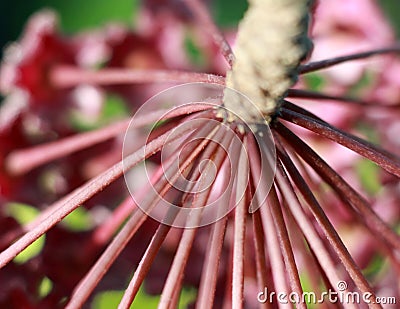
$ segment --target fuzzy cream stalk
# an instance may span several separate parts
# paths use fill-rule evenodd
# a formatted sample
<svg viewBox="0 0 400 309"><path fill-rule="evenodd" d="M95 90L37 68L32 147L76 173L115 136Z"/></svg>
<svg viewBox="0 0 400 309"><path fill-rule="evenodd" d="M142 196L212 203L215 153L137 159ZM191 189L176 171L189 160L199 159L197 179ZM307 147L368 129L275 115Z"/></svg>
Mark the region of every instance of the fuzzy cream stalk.
<svg viewBox="0 0 400 309"><path fill-rule="evenodd" d="M250 104L243 104L243 99L230 91L226 91L224 95L224 106L242 117L244 121L252 123L269 122L271 115L275 112L288 89L297 81L297 68L301 60L303 60L311 48L311 43L307 35L309 22L309 9L311 1L307 0L249 0L249 7L240 25L236 45L234 50L236 58L233 64L232 70L227 73L226 85L246 95L261 112L264 118L260 120L260 114L256 108L246 107ZM230 115L228 120L232 121L234 116Z"/></svg>

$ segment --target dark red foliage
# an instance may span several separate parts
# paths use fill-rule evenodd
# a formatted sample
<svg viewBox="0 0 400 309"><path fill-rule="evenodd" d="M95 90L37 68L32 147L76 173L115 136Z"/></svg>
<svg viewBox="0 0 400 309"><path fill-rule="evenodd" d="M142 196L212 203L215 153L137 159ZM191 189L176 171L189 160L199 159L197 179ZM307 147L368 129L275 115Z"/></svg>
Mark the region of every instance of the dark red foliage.
<svg viewBox="0 0 400 309"><path fill-rule="evenodd" d="M44 247L42 255L43 271L46 276L52 280L57 288L57 292L65 296L70 294L74 287L89 269L91 265L95 262L98 257L101 248L97 246L91 241L91 232L72 232L60 227L56 227L49 232L46 237L46 243Z"/></svg>
<svg viewBox="0 0 400 309"><path fill-rule="evenodd" d="M72 45L58 33L56 16L50 12L42 12L35 15L29 22L26 27L25 32L19 43L15 44L9 51L9 56L3 64L2 73L2 91L6 93L12 91L16 88L24 89L29 95L29 105L33 108L41 108L48 104L55 104L59 105L63 93L54 88L49 78L49 73L52 67L61 64L75 64Z"/></svg>
<svg viewBox="0 0 400 309"><path fill-rule="evenodd" d="M0 275L0 308L37 308L36 306L38 301L38 292L39 286L43 278L43 274L38 263L38 259L34 259L26 263L21 265L13 263L8 264Z"/></svg>
<svg viewBox="0 0 400 309"><path fill-rule="evenodd" d="M16 69L17 78L15 82L16 86L28 90L32 98L31 103L34 107L57 102L62 93L61 93L51 85L48 74L52 67L59 64L73 64L73 56L68 45L53 33L49 34L44 34L37 38L37 47L32 53L29 58L24 59Z"/></svg>

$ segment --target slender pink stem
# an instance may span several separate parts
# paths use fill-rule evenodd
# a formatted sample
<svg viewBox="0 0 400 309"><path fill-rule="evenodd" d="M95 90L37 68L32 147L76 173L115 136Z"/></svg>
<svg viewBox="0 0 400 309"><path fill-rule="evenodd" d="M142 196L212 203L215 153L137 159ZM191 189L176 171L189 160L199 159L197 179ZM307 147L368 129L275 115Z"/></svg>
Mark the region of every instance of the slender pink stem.
<svg viewBox="0 0 400 309"><path fill-rule="evenodd" d="M181 106L164 115L168 111L159 111L151 112L137 119L135 117L135 122L130 124L131 119L124 120L103 128L89 132L81 133L56 141L26 149L16 150L9 155L6 160L6 166L9 172L14 175L21 175L41 165L66 156L77 151L88 148L94 145L107 140L125 132L128 127L131 129L141 127L145 125L152 124L157 121L163 119L167 119L209 109L212 107L208 104L195 103Z"/></svg>
<svg viewBox="0 0 400 309"><path fill-rule="evenodd" d="M126 309L130 308L133 301L139 289L155 258L171 227L172 226L160 224L150 243L147 248L145 253L142 258L135 272L133 277L124 293L124 295L117 309Z"/></svg>
<svg viewBox="0 0 400 309"><path fill-rule="evenodd" d="M260 190L256 190L256 197L257 201L264 201L259 209L267 247L273 276L274 285L277 293L284 293L289 296L289 289L287 283L285 266L283 262L281 248L279 244L279 241L274 223L274 220L265 199ZM261 171L261 165L258 159L254 158L252 162L251 175L254 182L261 181L260 185L265 186L264 182L265 180ZM249 153L257 153L254 139L249 139ZM279 308L292 308L292 305L288 303L287 304L279 303Z"/></svg>
<svg viewBox="0 0 400 309"><path fill-rule="evenodd" d="M297 187L309 206L313 214L332 247L338 256L353 280L358 288L364 293L371 293L371 295L375 295L373 290L370 286L368 282L362 274L359 268L356 264L331 223L311 191L308 187L292 162L282 148L281 150L278 143L277 145L277 150L280 159L285 166ZM379 305L375 304L370 306L373 308L383 308Z"/></svg>
<svg viewBox="0 0 400 309"><path fill-rule="evenodd" d="M233 262L233 243L231 242L227 242L228 250L229 254L226 267L225 287L225 291L222 303L222 309L231 309L233 305L232 304L232 284ZM232 229L233 222L230 220L228 220L227 234L226 238L228 239L232 239L233 237L233 227Z"/></svg>
<svg viewBox="0 0 400 309"><path fill-rule="evenodd" d="M177 285L176 289L175 289L171 298L171 304L169 308L167 309L174 309L178 307L179 300L181 292L182 286L182 282L180 282L180 285Z"/></svg>
<svg viewBox="0 0 400 309"><path fill-rule="evenodd" d="M119 308L129 308L145 277L150 268L153 261L167 234L170 229L170 225L161 224L148 247L138 267L135 272L133 277L128 286L120 303ZM182 154L177 153L176 156L172 157L170 162L165 162L164 166L158 170L161 176L165 168L170 169L174 160L177 160L179 155L184 157L184 161L188 160L190 153ZM179 211L175 208L170 208L164 221L169 222L173 222ZM191 151L191 154L200 152L204 144L199 141L195 149ZM204 133L208 132L210 128L203 127L198 134L198 136L204 136ZM182 202L177 200L173 205L182 204ZM197 177L192 175L191 181L197 180ZM196 138L196 134L188 138L192 141L192 137ZM184 162L183 167L188 166ZM181 147L186 143L182 142ZM159 178L156 174L155 179Z"/></svg>
<svg viewBox="0 0 400 309"><path fill-rule="evenodd" d="M236 196L236 200L240 199L236 207L235 212L234 246L233 249L233 264L232 287L232 308L237 309L243 308L244 296L244 253L245 243L247 199L245 193L241 196ZM240 154L238 166L237 179L237 188L236 190L237 194L241 194L246 191L248 185L247 181L248 169L248 159L247 154L243 148Z"/></svg>
<svg viewBox="0 0 400 309"><path fill-rule="evenodd" d="M205 308L211 308L213 305L218 273L218 266L221 255L223 242L227 223L227 215L214 224L212 230L212 234L209 241L206 258L203 268L200 283L199 291L197 299L196 308L200 309ZM221 199L219 210L219 214L215 217L220 218L223 213L224 214L230 202L231 192L232 194L233 181L230 181L230 175L226 175L223 178L222 188L227 188L226 194ZM233 166L238 166L239 156L235 155L240 151L238 143L233 143L233 149L232 154L228 159Z"/></svg>
<svg viewBox="0 0 400 309"><path fill-rule="evenodd" d="M113 212L110 217L95 230L93 234L92 238L95 243L99 245L103 245L107 243L111 239L114 234L130 214L135 210L137 206L134 200L131 196L128 196Z"/></svg>
<svg viewBox="0 0 400 309"><path fill-rule="evenodd" d="M84 303L98 283L134 234L147 217L146 213L142 211L136 211L127 223L114 239L103 254L85 277L84 277L76 288L67 307L68 309L76 308L80 308ZM171 165L165 172L165 176L159 182L155 184L154 189L150 193L146 195L140 205L142 210L151 211L159 201L167 192L176 181L180 175L180 171L176 169L174 165ZM185 170L192 163L194 159L204 147L203 143L208 143L208 139L204 139L192 152L188 154L181 166L181 170ZM161 136L169 135L169 131ZM186 133L187 129L179 133ZM152 143L151 141L148 145Z"/></svg>
<svg viewBox="0 0 400 309"><path fill-rule="evenodd" d="M332 285L338 292L336 285L341 280L337 272L337 268L331 257L320 238L313 225L303 210L292 188L282 167L278 165L276 176L276 182L282 195L285 199L293 215L311 247L316 253L319 262L323 267ZM274 224L268 209L262 210L265 205L260 208L262 223L263 223L265 236L269 250L276 291L282 292L282 287L286 288L283 292L287 292L286 281L280 282L277 280L284 278L285 272L280 277L276 267L282 260L275 262L272 260L271 251L273 246L277 241L273 242L268 239L273 237L269 234L275 230L272 227L267 230L269 223L273 226ZM261 169L259 160L255 156L251 169L253 181L258 181ZM256 153L257 147L253 139L249 144L249 153ZM344 304L345 308L355 308L355 306ZM263 195L257 198L263 200Z"/></svg>
<svg viewBox="0 0 400 309"><path fill-rule="evenodd" d="M191 10L194 15L198 23L200 28L204 29L203 31L207 32L212 35L212 38L217 46L218 46L221 53L224 57L230 66L232 66L234 59L234 55L232 50L229 44L219 29L214 22L207 9L200 0L185 0L184 1Z"/></svg>
<svg viewBox="0 0 400 309"><path fill-rule="evenodd" d="M294 292L298 295L303 295L303 290L300 281L300 279L293 252L291 243L289 237L278 197L275 189L273 186L268 197L268 202L272 216L274 220L275 225L279 241L287 270L289 280L291 287L292 292ZM296 307L305 309L306 307L305 303L301 302Z"/></svg>
<svg viewBox="0 0 400 309"><path fill-rule="evenodd" d="M211 190L210 186L208 189L196 193L191 207L194 208L200 209L200 211L193 212L191 217L189 215L187 226L192 227L184 230L173 262L169 273L162 292L160 301L159 308L175 308L176 304L172 303L173 298L176 288L181 286L185 268L190 251L197 231L197 227L201 222L202 211L209 197ZM216 136L212 139L215 141L221 140L221 145L226 147L221 147L217 149L212 157L214 157L214 163L218 170L225 159L226 154L225 153L224 148L229 146L232 136L228 134L225 134L225 130L221 129L216 132ZM198 180L199 188L204 187L204 182L208 182L208 174L213 165L208 161L201 178ZM210 147L211 150L215 149L214 147Z"/></svg>
<svg viewBox="0 0 400 309"><path fill-rule="evenodd" d="M265 235L266 242L268 250L272 271L274 284L276 289L276 293L284 293L289 296L290 291L287 284L287 275L285 266L283 261L281 249L279 245L279 240L275 228L273 219L267 204L263 204L260 208L262 223ZM279 308L292 308L292 305L288 303L288 304L279 303Z"/></svg>
<svg viewBox="0 0 400 309"><path fill-rule="evenodd" d="M288 206L309 244L328 278L331 285L337 292L340 292L337 287L338 282L342 280L335 264L330 254L324 245L313 224L304 212L304 211L296 195L282 166L283 165L278 164L276 174L276 181L280 191L287 201ZM346 308L356 308L356 306L351 304L341 304Z"/></svg>
<svg viewBox="0 0 400 309"><path fill-rule="evenodd" d="M269 274L268 274L266 265L267 265L265 254L265 248L264 250L265 245L263 233L264 233L262 225L260 210L258 210L252 214L252 218L254 238L256 269L257 279L259 291L264 291L265 288L270 291L273 291L274 289L272 285L273 283L268 281ZM260 308L267 309L272 308L272 305L269 301L264 303L260 303Z"/></svg>
<svg viewBox="0 0 400 309"><path fill-rule="evenodd" d="M296 248L296 256L299 261L308 261L301 266L305 267L301 269L301 273L306 275L310 282L311 288L316 294L321 293L322 289L321 282L321 277L326 286L330 286L329 281L324 272L317 258L311 253L312 249L305 238L291 211L287 204L287 201L281 196L282 200L281 205L283 209L285 214L286 224L292 244L292 248ZM321 309L325 309L329 307L327 304L320 304Z"/></svg>
<svg viewBox="0 0 400 309"><path fill-rule="evenodd" d="M209 242L207 248L206 255L202 272L196 306L197 309L206 308L211 308L214 302L214 298L217 280L219 262L221 257L222 249L227 222L227 216L216 222L213 226Z"/></svg>
<svg viewBox="0 0 400 309"><path fill-rule="evenodd" d="M92 196L101 191L123 174L124 168L130 168L161 149L168 137L167 133L154 140L131 155L125 158L125 164L119 162L103 173L89 181L66 196L62 200L49 207L56 210L45 218L41 222L34 226L24 235L7 249L0 253L0 268L3 267L28 246L45 233L56 224L62 220L66 216L81 205ZM182 134L187 133L182 131Z"/></svg>
<svg viewBox="0 0 400 309"><path fill-rule="evenodd" d="M357 106L367 107L372 108L379 108L383 109L396 110L400 109L400 105L398 104L395 105L393 104L390 105L378 102L370 102L351 97L341 96L328 95L321 93L307 90L295 89L289 89L287 96L290 98L301 98L314 100L318 100L318 102L323 102L321 101L328 100L335 101L339 103L350 104Z"/></svg>
<svg viewBox="0 0 400 309"><path fill-rule="evenodd" d="M390 173L400 178L400 159L380 149L364 140L350 134L342 131L324 122L317 119L317 117L313 118L284 108L282 108L280 114L281 118L303 127L314 132L334 141L356 152L370 160L376 163Z"/></svg>
<svg viewBox="0 0 400 309"><path fill-rule="evenodd" d="M126 119L118 122L106 127L89 132L77 134L63 139L26 149L17 150L11 153L7 158L6 165L9 172L14 175L21 175L43 164L68 155L75 152L92 146L112 138L124 132L128 127L130 119Z"/></svg>
<svg viewBox="0 0 400 309"><path fill-rule="evenodd" d="M161 297L158 308L163 309L174 308L173 303L172 305L173 296L177 288L181 289L180 288L189 254L194 241L194 238L197 232L197 228L190 228L184 230L172 265L170 270L162 292ZM204 206L207 200L210 190L206 190L196 195L192 207L195 208L200 208ZM192 226L196 226L200 223L201 217L201 212L195 212L193 217L191 215L189 224Z"/></svg>
<svg viewBox="0 0 400 309"><path fill-rule="evenodd" d="M319 70L333 66L337 64L353 60L362 59L377 55L389 53L395 53L400 52L400 45L397 44L391 47L373 50L368 51L364 52L356 53L349 55L337 57L320 61L313 62L303 65L299 67L299 74L303 74Z"/></svg>
<svg viewBox="0 0 400 309"><path fill-rule="evenodd" d="M275 285L276 293L284 293L288 296L290 292L287 284L287 280L286 269L282 257L282 252L278 236L274 222L274 218L273 218L268 205L264 202L259 209L261 214L261 219L269 255L272 270L274 285ZM278 303L279 308L292 308L292 305L289 303ZM258 165L253 172L253 179L257 179L255 175L258 175L259 169ZM261 196L258 196L257 199L262 200L265 198ZM263 181L263 178L260 180Z"/></svg>
<svg viewBox="0 0 400 309"><path fill-rule="evenodd" d="M279 129L281 136L288 140L290 146L293 147L326 183L330 185L344 204L350 206L347 210L351 212L356 223L363 225L371 235L373 237L377 238L377 245L383 254L387 256L396 272L399 273L400 269L400 263L395 256L394 249L399 248L400 242L400 238L373 210L370 204L350 186L332 169L307 145L280 123L276 124L276 128L283 127ZM280 137L275 135L275 142L280 143Z"/></svg>
<svg viewBox="0 0 400 309"><path fill-rule="evenodd" d="M185 83L194 82L213 83L223 85L225 84L225 79L224 77L212 74L188 72L184 71L162 70L125 69L121 68L117 69L107 68L94 71L86 70L70 66L57 66L51 72L51 80L54 86L62 88L72 87L83 83L87 83L97 85L133 84L158 83Z"/></svg>
<svg viewBox="0 0 400 309"><path fill-rule="evenodd" d="M191 182L189 182L187 186L186 191L183 195L182 201L184 205L193 194L192 193L195 188L197 185L202 173L199 167L191 170L192 173L190 177L191 178ZM202 155L198 157L195 164L197 164L202 161L210 159L210 158L216 150L219 144L215 143L210 143ZM221 138L221 132L219 129L217 133L213 139L214 140L220 138ZM190 140L196 140L196 137L194 137L194 138ZM203 129L207 130L207 127L203 128Z"/></svg>
<svg viewBox="0 0 400 309"><path fill-rule="evenodd" d="M297 152L322 178L326 183L330 185L340 199L345 203L359 211L366 222L369 228L373 231L375 235L380 235L395 248L400 249L400 237L384 222L377 215L372 209L368 202L359 194L338 174L315 152L311 148L284 126L278 122L276 126L279 133Z"/></svg>

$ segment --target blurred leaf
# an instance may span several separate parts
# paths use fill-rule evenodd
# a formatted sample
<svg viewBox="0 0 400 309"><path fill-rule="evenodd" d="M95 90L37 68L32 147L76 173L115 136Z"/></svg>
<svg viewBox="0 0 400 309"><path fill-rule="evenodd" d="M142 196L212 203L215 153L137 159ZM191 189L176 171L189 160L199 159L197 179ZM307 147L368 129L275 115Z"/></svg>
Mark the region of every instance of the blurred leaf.
<svg viewBox="0 0 400 309"><path fill-rule="evenodd" d="M361 133L364 137L365 135L365 139L374 144L378 144L377 145L380 143L379 138L379 136L375 128L370 124L363 122L359 122L356 127L357 131Z"/></svg>
<svg viewBox="0 0 400 309"><path fill-rule="evenodd" d="M374 195L378 193L381 188L380 180L379 175L379 168L376 164L371 161L367 159L362 159L357 163L356 167L357 173L360 181L363 187L369 194Z"/></svg>
<svg viewBox="0 0 400 309"><path fill-rule="evenodd" d="M94 299L92 305L92 309L102 309L117 308L119 303L123 297L124 291L105 291L97 294ZM130 308L135 308L156 309L158 306L161 297L157 295L155 296L147 294L141 286L138 292L133 303ZM197 294L195 288L183 288L180 297L179 305L178 309L185 309L191 303L195 300Z"/></svg>
<svg viewBox="0 0 400 309"><path fill-rule="evenodd" d="M314 302L311 294L312 294L314 290L312 287L309 275L305 272L302 272L300 275L300 279L301 285L303 289L304 293L304 299L307 305L307 308L314 309L312 308L316 308L315 302ZM306 296L309 295L306 293L310 292L311 293L310 296ZM316 298L318 297L317 295Z"/></svg>
<svg viewBox="0 0 400 309"><path fill-rule="evenodd" d="M314 91L321 91L325 85L326 83L325 79L319 74L317 73L311 73L303 76L307 88Z"/></svg>
<svg viewBox="0 0 400 309"><path fill-rule="evenodd" d="M380 0L378 1L382 9L387 17L391 23L395 31L398 38L400 37L400 17L399 19L400 11L400 1L398 0Z"/></svg>
<svg viewBox="0 0 400 309"><path fill-rule="evenodd" d="M43 235L35 241L20 253L13 259L14 262L22 264L39 255L43 248L45 243L45 235Z"/></svg>
<svg viewBox="0 0 400 309"><path fill-rule="evenodd" d="M6 207L7 214L12 217L16 220L22 225L26 224L33 220L40 213L38 209L37 209L32 206L20 203L8 203Z"/></svg>
<svg viewBox="0 0 400 309"><path fill-rule="evenodd" d="M200 49L196 44L192 38L192 34L191 33L187 33L186 37L185 35L184 45L186 53L191 62L192 63L197 66L203 66L205 63L205 58Z"/></svg>
<svg viewBox="0 0 400 309"><path fill-rule="evenodd" d="M188 288L184 287L181 292L179 303L179 307L180 309L184 309L188 307L188 306L196 300L197 294L197 290L194 288Z"/></svg>
<svg viewBox="0 0 400 309"><path fill-rule="evenodd" d="M365 71L359 80L353 85L351 87L348 91L347 95L351 97L357 97L361 95L363 90L367 89L373 82L374 78L373 73L368 71Z"/></svg>
<svg viewBox="0 0 400 309"><path fill-rule="evenodd" d="M123 297L124 291L105 291L107 292L102 292L96 295L93 302L92 309L102 309L117 308L119 303ZM159 296L153 296L146 294L142 288L140 288L137 294L133 303L130 308L144 308L148 309L157 308L160 298Z"/></svg>
<svg viewBox="0 0 400 309"><path fill-rule="evenodd" d="M243 17L244 13L246 10L248 5L246 0L217 0L212 2L212 8L211 10L217 23L221 26L225 27L236 26Z"/></svg>
<svg viewBox="0 0 400 309"><path fill-rule="evenodd" d="M86 1L72 0L67 1L59 0L54 0L52 1L48 1L48 6L54 8L59 12L61 19L61 26L63 30L68 33L72 33L92 28L100 27L111 21L115 22L119 22L127 25L131 25L139 4L139 0L116 0L112 1L104 0L84 0Z"/></svg>
<svg viewBox="0 0 400 309"><path fill-rule="evenodd" d="M129 111L125 102L122 97L121 97L117 95L111 94L107 96L105 103L102 110L101 120L100 121L104 123L108 123L126 116L129 116Z"/></svg>
<svg viewBox="0 0 400 309"><path fill-rule="evenodd" d="M16 220L22 225L26 224L33 220L39 213L39 210L31 206L25 204L17 203L10 203L6 205L6 211L8 215L12 217ZM24 263L36 256L41 252L45 243L45 234L35 241L29 246L15 257L13 261L17 263Z"/></svg>
<svg viewBox="0 0 400 309"><path fill-rule="evenodd" d="M41 282L39 286L38 295L42 298L46 297L51 291L53 287L53 283L48 277L44 277Z"/></svg>
<svg viewBox="0 0 400 309"><path fill-rule="evenodd" d="M93 221L91 218L90 214L85 208L81 207L79 207L67 216L65 218L62 222L63 225L69 230L78 232L81 231L85 231L89 230L93 228Z"/></svg>
<svg viewBox="0 0 400 309"><path fill-rule="evenodd" d="M100 309L117 308L118 305L123 295L123 291L105 291L107 292L102 292L97 294L94 299L92 304L92 308L95 309Z"/></svg>
<svg viewBox="0 0 400 309"><path fill-rule="evenodd" d="M375 255L368 265L363 271L364 276L369 277L367 278L372 279L372 277L376 275L383 270L385 260L379 255Z"/></svg>

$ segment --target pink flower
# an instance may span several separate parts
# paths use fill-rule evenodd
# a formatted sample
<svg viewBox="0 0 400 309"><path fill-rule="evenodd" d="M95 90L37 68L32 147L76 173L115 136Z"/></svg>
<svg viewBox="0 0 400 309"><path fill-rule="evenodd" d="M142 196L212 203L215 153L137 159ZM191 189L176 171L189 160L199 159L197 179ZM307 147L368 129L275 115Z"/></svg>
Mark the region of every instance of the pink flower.
<svg viewBox="0 0 400 309"><path fill-rule="evenodd" d="M342 54L348 54L370 49L376 46L386 46L391 44L394 39L394 34L388 23L377 6L374 0L324 0L318 2L315 14L315 21L313 28L312 35L314 39L314 48L312 60L322 59L328 57L333 57ZM342 64L330 70L328 76L340 84L347 86L357 81L363 73L365 68L365 62L359 60L358 62ZM374 66L369 65L367 69L379 70L381 63Z"/></svg>
<svg viewBox="0 0 400 309"><path fill-rule="evenodd" d="M232 111L243 113L254 106L246 104L247 93L229 96L224 77L208 73L191 72L202 69L217 72L223 68L217 49L229 66L235 63L232 49L200 0L187 0L182 8L173 1L148 1L137 32L116 25L72 38L60 37L51 21L34 36L37 44L26 62L14 62L13 72L35 73L35 83L9 75L10 92L22 88L29 96L29 103L0 134L0 181L2 192L0 215L0 245L5 247L0 256L0 287L11 282L0 296L0 307L53 308L61 305L80 309L101 291L112 289L125 290L120 306L128 309L143 285L148 293L161 294L159 307L177 307L182 287L189 285L197 288L196 305L201 308L222 307L252 307L257 305L256 295L266 288L275 293L302 293L304 277L317 295L325 291L342 291L338 283L345 281L348 292L370 293L372 300L386 290L395 293L394 273L400 273L397 251L400 247L400 239L392 227L400 221L395 205L399 195L400 159L353 134L360 118L372 122L367 110L384 106L343 96L367 69L363 67L352 76L324 75L329 84L320 92L306 89L307 76L275 101L270 113L260 114L247 124L231 115L225 108L237 95L239 105ZM392 40L373 2L363 2L362 10L378 26L373 29L356 20L355 1L321 2L314 31L317 52L328 47L339 54L343 42L381 44ZM123 98L132 113L138 110L133 119L115 120L86 132L78 131L67 116L59 122L70 108L75 107L83 115L96 119L110 94ZM367 55L353 54L347 57L279 67L292 78L327 68ZM371 175L379 179L377 192L371 193L353 167L359 163L359 154L380 167ZM38 217L29 222L17 222L7 213L13 200L27 202L40 211ZM42 235L46 238L43 249L23 264L16 264L15 257ZM185 49L186 30L193 28L192 42L206 60L198 65L189 61ZM367 278L360 268L368 266L376 253L388 258L391 268L384 268ZM79 209L84 213L84 231L72 229L65 217ZM197 82L168 90L146 103L141 101L169 83ZM62 46L71 58L59 55L51 48L42 55L44 38L51 41L50 47ZM39 294L38 286L45 278L54 284L45 296ZM370 55L399 51L396 46L389 50L372 50ZM354 104L350 107L320 107L331 103ZM391 117L392 126L399 115L375 113L380 117ZM299 25L307 15L306 6L297 17ZM250 54L248 68L260 69ZM298 35L288 33L290 44L295 44ZM330 101L311 106L306 101ZM344 9L353 19L342 18ZM333 38L332 46L327 44L326 36ZM124 139L123 160L119 157ZM294 98L307 99L300 104ZM142 164L150 167L145 174ZM84 104L88 98L95 104ZM129 191L123 184L124 175ZM231 74L241 74L233 68ZM271 306L278 305L276 297Z"/></svg>

